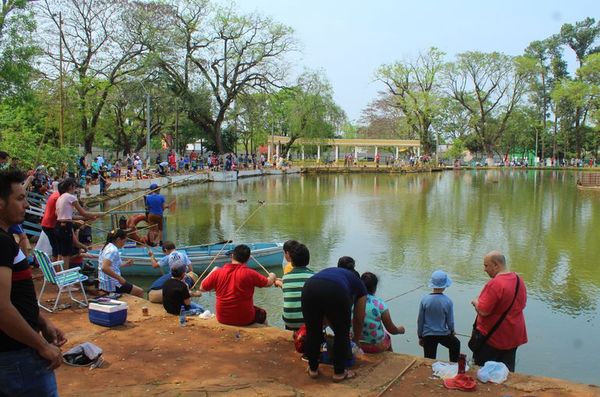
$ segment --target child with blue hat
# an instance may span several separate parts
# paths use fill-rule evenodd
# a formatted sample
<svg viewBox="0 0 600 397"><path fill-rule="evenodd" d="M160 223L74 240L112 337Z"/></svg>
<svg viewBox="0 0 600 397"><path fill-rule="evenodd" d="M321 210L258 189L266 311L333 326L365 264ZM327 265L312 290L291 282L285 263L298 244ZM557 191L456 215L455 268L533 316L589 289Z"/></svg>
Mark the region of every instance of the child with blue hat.
<svg viewBox="0 0 600 397"><path fill-rule="evenodd" d="M449 349L449 357L451 362L457 362L460 354L460 341L455 337L453 306L453 301L444 294L444 290L452 284L452 281L446 272L441 270L437 270L432 273L428 286L432 289L432 293L423 297L420 304L418 319L418 331L419 345L423 347L425 358L435 359L437 354L437 345L441 344Z"/></svg>

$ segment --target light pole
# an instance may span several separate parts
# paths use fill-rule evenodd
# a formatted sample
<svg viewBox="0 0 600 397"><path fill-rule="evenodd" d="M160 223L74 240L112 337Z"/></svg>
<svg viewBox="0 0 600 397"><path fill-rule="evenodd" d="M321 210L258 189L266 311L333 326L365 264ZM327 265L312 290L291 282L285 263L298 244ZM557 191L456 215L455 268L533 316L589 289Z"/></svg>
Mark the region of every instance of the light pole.
<svg viewBox="0 0 600 397"><path fill-rule="evenodd" d="M62 30L63 24L62 16L62 12L59 12L58 15L59 21L58 26L59 24L59 74L60 88L59 92L60 104L59 131L59 144L61 148L63 146L64 128L64 92L63 69L63 42L62 38L63 34ZM57 16L54 13L53 16Z"/></svg>
<svg viewBox="0 0 600 397"><path fill-rule="evenodd" d="M146 126L147 130L146 139L146 166L148 167L150 163L150 144L151 122L151 98L149 93L144 89L146 93L146 99L147 115ZM142 86L143 88L143 83Z"/></svg>
<svg viewBox="0 0 600 397"><path fill-rule="evenodd" d="M146 127L147 131L146 138L146 166L148 167L150 163L150 147L151 125L151 97L149 93L146 89L142 81L138 81L142 88L145 94L146 98Z"/></svg>

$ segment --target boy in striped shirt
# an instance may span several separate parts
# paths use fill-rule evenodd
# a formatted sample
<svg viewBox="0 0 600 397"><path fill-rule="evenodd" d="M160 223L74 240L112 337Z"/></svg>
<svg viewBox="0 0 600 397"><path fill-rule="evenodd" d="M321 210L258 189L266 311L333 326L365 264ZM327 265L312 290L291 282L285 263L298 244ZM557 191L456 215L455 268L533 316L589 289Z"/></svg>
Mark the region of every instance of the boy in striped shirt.
<svg viewBox="0 0 600 397"><path fill-rule="evenodd" d="M307 267L309 263L310 257L309 251L304 244L299 243L290 248L289 254L293 268L290 272L284 275L282 279L282 286L284 302L283 305L283 313L282 317L285 324L285 328L289 330L298 330L304 323L301 304L301 295L304 284L309 278L313 276L314 272Z"/></svg>

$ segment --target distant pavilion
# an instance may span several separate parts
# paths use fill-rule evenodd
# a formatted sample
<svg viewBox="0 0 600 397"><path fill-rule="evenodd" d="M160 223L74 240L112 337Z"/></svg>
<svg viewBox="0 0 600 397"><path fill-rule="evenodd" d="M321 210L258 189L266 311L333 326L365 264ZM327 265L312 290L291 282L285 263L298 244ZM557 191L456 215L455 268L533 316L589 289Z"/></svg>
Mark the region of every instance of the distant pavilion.
<svg viewBox="0 0 600 397"><path fill-rule="evenodd" d="M353 147L354 159L358 159L358 154L359 148L374 148L374 157L377 156L379 148L384 147L390 147L395 148L395 160L399 159L399 152L411 149L415 149L417 157L420 157L420 140L405 140L383 139L322 139L318 138L308 139L298 138L293 145L299 145L301 150L301 160L305 159L304 145L308 145L317 146L317 161L321 160L321 146L333 146L335 154L334 160L338 162L339 156L339 148L344 146L349 147ZM277 158L280 154L281 145L287 144L291 139L286 136L273 135L268 137L268 151L267 156L270 162L273 152L273 147Z"/></svg>

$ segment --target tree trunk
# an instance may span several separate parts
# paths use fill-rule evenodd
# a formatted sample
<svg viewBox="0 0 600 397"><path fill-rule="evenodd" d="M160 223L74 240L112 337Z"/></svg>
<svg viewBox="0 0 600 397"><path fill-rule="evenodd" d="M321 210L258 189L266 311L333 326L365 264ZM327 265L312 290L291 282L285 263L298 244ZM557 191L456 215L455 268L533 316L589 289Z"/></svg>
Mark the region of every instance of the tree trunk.
<svg viewBox="0 0 600 397"><path fill-rule="evenodd" d="M224 149L222 139L222 137L220 133L220 122L218 125L216 122L212 129L212 134L214 142L218 152L218 154L224 154Z"/></svg>
<svg viewBox="0 0 600 397"><path fill-rule="evenodd" d="M557 161L556 154L556 147L557 141L556 143L557 133L557 122L558 118L556 114L556 112L554 112L554 120L553 139L553 152L552 156L555 163Z"/></svg>

